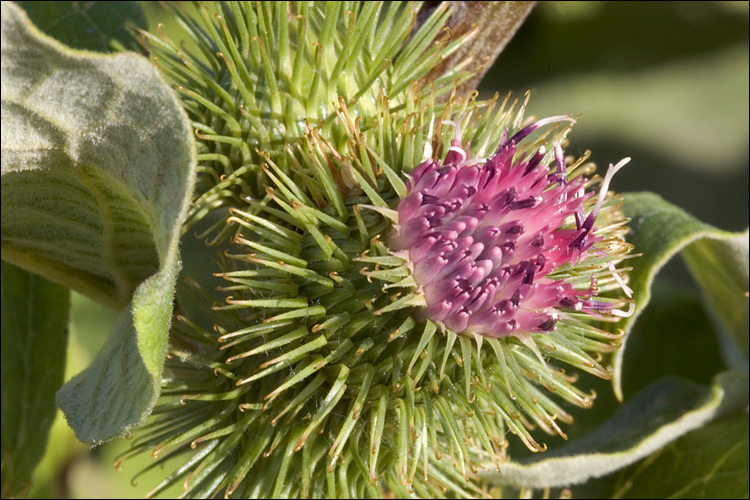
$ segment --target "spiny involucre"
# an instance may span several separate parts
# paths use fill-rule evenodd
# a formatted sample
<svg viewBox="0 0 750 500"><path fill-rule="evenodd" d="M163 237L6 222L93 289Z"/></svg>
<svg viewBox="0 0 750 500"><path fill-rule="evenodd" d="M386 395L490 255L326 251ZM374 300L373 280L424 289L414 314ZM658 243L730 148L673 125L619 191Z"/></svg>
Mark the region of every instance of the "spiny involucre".
<svg viewBox="0 0 750 500"><path fill-rule="evenodd" d="M550 393L579 407L591 406L593 397L576 388L557 362L607 378L601 355L619 347L619 336L593 326L590 320L609 321L630 313L628 298L602 298L602 292L628 296L625 273L614 266L630 256L619 199L607 192L612 175L625 161L610 168L602 183L583 158L565 161L562 145L574 119L563 115L522 126L525 104L451 97L442 105L434 99L470 73L450 72L427 88L418 81L460 42L440 31L448 13L443 6L418 28L413 29L419 4L322 4L222 4L213 18L202 5L196 18L176 12L208 62L179 50L167 38L144 35L157 62L176 83L195 122L203 173L191 225L209 213L227 213L205 233L214 245L231 237L232 247L220 253L215 274L224 278L225 303L218 304L197 285L187 286L198 299L180 305L160 405L150 426L125 457L147 450L164 455L154 465L183 454L185 462L151 493L183 480L188 496L238 495L244 497L487 496L487 486L474 475L480 466L502 468L509 430L536 452L544 449L531 434L533 427L565 436L558 423L573 420ZM206 317L214 322L213 332L205 328Z"/></svg>

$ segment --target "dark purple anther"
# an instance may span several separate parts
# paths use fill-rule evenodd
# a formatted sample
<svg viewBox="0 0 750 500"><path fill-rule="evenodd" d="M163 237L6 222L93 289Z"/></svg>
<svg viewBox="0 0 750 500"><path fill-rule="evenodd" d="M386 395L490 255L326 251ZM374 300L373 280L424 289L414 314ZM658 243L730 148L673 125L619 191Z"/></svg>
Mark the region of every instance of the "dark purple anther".
<svg viewBox="0 0 750 500"><path fill-rule="evenodd" d="M556 321L552 318L550 316L550 318L543 322L538 325L538 328L543 331L550 331L554 329L555 327Z"/></svg>
<svg viewBox="0 0 750 500"><path fill-rule="evenodd" d="M427 194L423 194L421 195L422 199L421 205L431 204L435 204L438 202L438 198L435 196Z"/></svg>

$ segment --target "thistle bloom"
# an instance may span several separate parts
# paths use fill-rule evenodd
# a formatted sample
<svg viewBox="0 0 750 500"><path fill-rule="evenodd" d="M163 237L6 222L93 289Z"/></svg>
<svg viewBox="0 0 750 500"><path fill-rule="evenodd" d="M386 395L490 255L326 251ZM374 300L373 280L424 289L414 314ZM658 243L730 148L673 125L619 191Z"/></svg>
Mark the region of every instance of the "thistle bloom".
<svg viewBox="0 0 750 500"><path fill-rule="evenodd" d="M620 199L606 192L613 174L626 160L610 168L602 182L584 158L566 162L561 145L572 117L551 117L521 128L525 104L457 97L450 86L471 74L455 68L425 89L419 82L462 41L438 37L450 13L444 2L414 34L411 29L418 4L355 2L342 23L337 16L342 2L294 4L294 15L287 15L288 4L220 4L213 18L204 5L196 20L176 7L175 14L201 48L200 58L159 36L142 34L156 61L175 82L196 125L201 173L188 227L211 214L215 222L203 233L212 245L231 240L232 246L220 253L214 275L224 279L217 298L186 281L173 331L160 404L144 434L121 459L146 451L159 456L154 467L181 455L186 461L152 491L152 495L183 479L187 497L399 497L488 496L489 486L477 473L480 469L499 468L508 457L508 436L515 435L534 452L547 448L536 440L536 430L565 437L560 424L573 422L566 406L590 407L594 396L574 386L578 370L609 378L603 355L618 348L622 334L602 330L588 320L612 320L629 312L630 301L604 292L629 293L619 263L630 256ZM209 54L217 54L208 66L199 61Z"/></svg>
<svg viewBox="0 0 750 500"><path fill-rule="evenodd" d="M543 146L515 157L518 143L543 125L571 119L565 115L537 121L507 139L507 131L494 155L486 159L470 157L469 145L463 149L459 130L442 164L429 158L413 170L408 184L409 193L399 202L397 236L390 241L408 258L415 282L423 294L427 306L422 315L454 331L499 338L516 333L540 333L554 330L562 309L596 315L624 315L615 303L594 300L598 291L593 276L589 287L582 289L564 279L549 276L561 267L580 265L586 261L595 243L602 241L594 226L612 176L630 160L625 158L607 172L595 206L585 215L584 203L596 194L585 190L586 179L581 175L568 182L560 142L553 144L558 167L552 174L543 161L547 152ZM612 273L629 296L630 292L616 273ZM607 256L602 250L593 250L596 256ZM565 223L575 220L574 228Z"/></svg>

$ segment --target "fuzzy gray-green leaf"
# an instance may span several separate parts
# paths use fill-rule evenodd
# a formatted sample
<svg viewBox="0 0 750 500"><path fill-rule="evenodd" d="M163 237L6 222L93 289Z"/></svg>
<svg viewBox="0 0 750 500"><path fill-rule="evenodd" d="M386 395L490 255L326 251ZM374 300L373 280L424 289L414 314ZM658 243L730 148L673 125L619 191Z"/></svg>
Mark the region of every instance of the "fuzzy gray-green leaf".
<svg viewBox="0 0 750 500"><path fill-rule="evenodd" d="M744 341L744 355L747 356L748 281L747 244L748 233L732 233L720 230L698 220L653 193L631 193L623 195L625 202L623 210L632 220L628 241L633 244L642 257L633 261L633 270L630 275L630 285L633 289L636 306L634 314L617 326L627 333L650 300L652 283L655 275L666 262L679 251L685 249L689 266L702 286L710 304L714 306L719 317L731 309L732 315L722 320L723 326L734 332L736 349L741 349ZM614 372L613 381L615 392L622 400L622 381L623 359L626 346L627 335L623 340L623 347L614 354L613 365ZM712 273L716 273L714 279L719 275L727 277L721 288L707 278ZM744 261L742 248L744 244Z"/></svg>
<svg viewBox="0 0 750 500"><path fill-rule="evenodd" d="M683 251L683 255L693 275L701 286L705 299L716 321L721 325L723 332L727 332L733 342L727 348L737 350L734 356L728 352L729 360L733 357L748 357L748 336L749 326L748 289L749 266L748 251L748 231L740 234L719 236L699 240L686 247Z"/></svg>
<svg viewBox="0 0 750 500"><path fill-rule="evenodd" d="M106 343L89 367L68 382L58 391L56 401L79 440L90 445L95 445L128 432L148 417L159 395L159 384L171 317L173 292L178 265L177 261L150 278L137 289L132 303L122 311Z"/></svg>
<svg viewBox="0 0 750 500"><path fill-rule="evenodd" d="M631 399L606 422L589 434L547 453L530 463L503 463L501 474L491 473L481 474L489 479L518 487L559 487L583 483L592 478L602 477L644 458L691 431L701 427L714 418L747 406L748 382L747 375L737 372L726 372L717 376L713 385L709 388L675 377L661 379L644 389Z"/></svg>
<svg viewBox="0 0 750 500"><path fill-rule="evenodd" d="M39 32L17 6L7 1L2 4L2 241L3 259L64 285L123 312L110 341L91 366L59 393L57 401L80 440L93 444L117 436L146 417L157 395L172 307L175 280L179 266L178 241L192 190L195 162L191 130L176 97L148 61L133 53L108 56L71 50ZM122 362L136 360L128 369L137 370L124 392L121 386Z"/></svg>
<svg viewBox="0 0 750 500"><path fill-rule="evenodd" d="M748 474L748 433L747 414L741 411L718 420L681 438L636 466L622 478L620 487L616 490L615 498L701 498L705 499L722 498L748 498L749 489Z"/></svg>
<svg viewBox="0 0 750 500"><path fill-rule="evenodd" d="M2 266L2 438L2 497L6 498L23 496L30 485L33 473L45 450L49 431L55 415L54 394L63 381L70 295L69 290L3 261Z"/></svg>
<svg viewBox="0 0 750 500"><path fill-rule="evenodd" d="M128 303L136 285L155 272L169 252L172 237L186 196L190 194L191 154L184 117L170 91L146 60L133 54L101 56L70 51L35 30L16 6L3 4L2 73L2 240L3 258L77 290L102 303L119 308Z"/></svg>

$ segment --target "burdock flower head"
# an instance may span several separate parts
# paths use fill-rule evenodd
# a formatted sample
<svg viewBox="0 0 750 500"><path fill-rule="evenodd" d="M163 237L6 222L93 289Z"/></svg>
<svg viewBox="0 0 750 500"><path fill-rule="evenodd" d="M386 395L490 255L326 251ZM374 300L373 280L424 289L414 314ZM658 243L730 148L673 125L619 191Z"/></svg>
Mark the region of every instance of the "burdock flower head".
<svg viewBox="0 0 750 500"><path fill-rule="evenodd" d="M428 159L413 170L408 184L409 192L399 204L396 234L389 242L407 259L416 285L424 296L425 310L420 314L455 332L493 337L549 332L567 312L584 312L599 318L601 314L620 316L628 314L618 309L621 303L597 299L598 291L595 273L582 271L589 263L589 257L607 258L608 252L599 244L609 235L594 225L605 200L609 183L614 173L628 162L629 157L609 168L593 207L586 213L583 205L597 193L586 189L587 178L578 176L568 181L562 148L559 142L552 143L557 166L553 173L543 161L547 152L544 146L517 154L517 144L543 125L571 119L565 116L541 120L527 126L509 138L504 136L496 152L488 158L471 158L469 144L464 147L457 124L454 138L443 162ZM580 274L590 274L590 286L579 288ZM631 295L616 271L610 275ZM578 274L576 280L566 279L565 274Z"/></svg>
<svg viewBox="0 0 750 500"><path fill-rule="evenodd" d="M468 74L458 67L426 87L421 80L462 41L441 35L450 8L444 3L413 33L419 4L347 3L346 22L339 22L340 2L294 4L293 17L285 4L219 4L213 17L203 6L197 20L176 8L176 15L210 60L207 66L163 37L144 34L145 44L178 87L196 128L201 175L189 225L213 214L209 244L229 244L210 271L225 281L218 298L189 285L179 302L160 403L150 426L124 457L147 450L160 457L154 466L180 455L185 460L152 494L181 480L188 496L297 497L460 496L488 496L477 470L502 467L512 433L534 452L544 450L533 430L565 436L560 424L573 419L556 398L581 407L590 407L594 396L575 387L576 369L608 378L602 355L620 346L620 335L600 326L630 312L626 268L618 267L630 251L620 199L607 191L613 174L625 161L610 168L602 181L585 158L564 158L563 145L574 119L563 115L523 125L525 103L457 97L454 85Z"/></svg>

